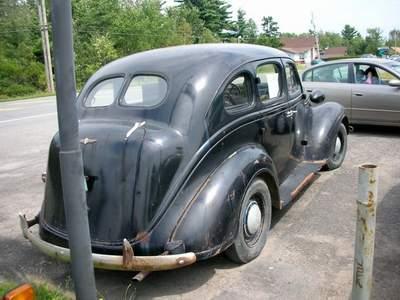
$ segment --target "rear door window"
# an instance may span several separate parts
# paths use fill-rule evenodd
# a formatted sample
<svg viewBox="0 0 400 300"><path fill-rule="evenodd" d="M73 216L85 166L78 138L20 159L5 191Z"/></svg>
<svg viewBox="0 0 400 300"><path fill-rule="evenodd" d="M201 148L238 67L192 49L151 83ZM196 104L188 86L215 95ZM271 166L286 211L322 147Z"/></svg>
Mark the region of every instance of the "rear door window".
<svg viewBox="0 0 400 300"><path fill-rule="evenodd" d="M110 105L115 101L119 93L124 80L122 77L113 78L104 80L99 83L91 90L86 98L85 102L85 106L90 107L102 107Z"/></svg>
<svg viewBox="0 0 400 300"><path fill-rule="evenodd" d="M224 105L226 111L231 112L248 108L252 104L253 100L252 94L251 81L247 74L241 74L231 81L226 87L223 93L223 97Z"/></svg>
<svg viewBox="0 0 400 300"><path fill-rule="evenodd" d="M153 75L140 75L132 78L132 79L122 99L122 104L132 106L149 107L154 106L162 102L165 97L166 97L168 88L167 83L165 79L159 76Z"/></svg>
<svg viewBox="0 0 400 300"><path fill-rule="evenodd" d="M323 82L344 83L348 83L349 78L348 69L348 64L344 63L346 64L339 64L329 65L313 69L313 72L312 81L317 82Z"/></svg>
<svg viewBox="0 0 400 300"><path fill-rule="evenodd" d="M313 70L311 70L306 72L305 72L303 76L303 81L307 82L312 81Z"/></svg>
<svg viewBox="0 0 400 300"><path fill-rule="evenodd" d="M257 89L259 97L261 102L265 103L280 97L282 94L282 88L280 78L280 69L277 64L272 63L269 63L258 66L256 72L258 80Z"/></svg>

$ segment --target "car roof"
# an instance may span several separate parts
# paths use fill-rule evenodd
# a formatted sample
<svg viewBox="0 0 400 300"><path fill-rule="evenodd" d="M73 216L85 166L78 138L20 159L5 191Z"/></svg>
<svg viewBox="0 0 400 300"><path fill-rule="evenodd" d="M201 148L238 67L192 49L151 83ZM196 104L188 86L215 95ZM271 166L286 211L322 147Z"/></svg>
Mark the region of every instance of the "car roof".
<svg viewBox="0 0 400 300"><path fill-rule="evenodd" d="M165 73L163 74L174 76L173 73L185 71L190 72L193 70L199 71L199 66L203 66L203 68L210 68L210 65L216 68L222 68L226 70L236 68L243 63L256 60L276 57L289 58L289 56L284 52L273 48L262 46L246 44L199 44L195 45L188 45L162 48L138 53L116 60L106 65L97 72L94 77L97 78L111 74L130 73L135 72L135 70L150 72Z"/></svg>
<svg viewBox="0 0 400 300"><path fill-rule="evenodd" d="M372 64L385 66L387 67L396 63L397 62L389 59L379 58L349 58L347 59L341 59L329 61L322 64L315 65L310 67L303 71L305 72L312 69L328 65L336 64L341 63L357 63L364 64L362 63L368 64Z"/></svg>

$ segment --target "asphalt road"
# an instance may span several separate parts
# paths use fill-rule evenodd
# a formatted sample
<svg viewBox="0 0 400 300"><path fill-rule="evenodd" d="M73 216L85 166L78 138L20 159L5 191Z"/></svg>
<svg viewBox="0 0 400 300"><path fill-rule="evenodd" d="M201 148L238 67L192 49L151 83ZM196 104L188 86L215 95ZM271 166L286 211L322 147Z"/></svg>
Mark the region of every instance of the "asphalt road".
<svg viewBox="0 0 400 300"><path fill-rule="evenodd" d="M374 273L373 299L399 299L400 289L400 130L391 128L357 127L355 132L349 136L349 149L343 167L333 172L322 172L318 178L293 205L281 212L274 211L273 226L265 248L259 258L245 266L237 266L221 256L179 270L152 274L142 282L134 285L138 299L294 299L349 299L352 283L353 255L357 189L357 165L367 162L378 164L380 169ZM39 176L45 170L49 143L57 128L54 97L40 99L0 103L0 281L9 279L19 281L44 280L67 290L71 290L71 279L68 265L49 259L33 248L21 235L16 214L20 211L32 217L40 210L44 187ZM132 273L96 271L97 289L107 299L120 299L129 285Z"/></svg>

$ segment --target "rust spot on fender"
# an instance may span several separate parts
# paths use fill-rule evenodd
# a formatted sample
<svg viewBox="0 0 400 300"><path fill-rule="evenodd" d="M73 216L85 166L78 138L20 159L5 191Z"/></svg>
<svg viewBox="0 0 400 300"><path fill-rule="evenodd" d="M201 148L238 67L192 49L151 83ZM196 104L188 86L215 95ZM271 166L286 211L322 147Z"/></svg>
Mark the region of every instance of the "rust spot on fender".
<svg viewBox="0 0 400 300"><path fill-rule="evenodd" d="M142 232L137 233L136 237L133 239L136 241L143 241L145 242L149 240L150 236L151 235L147 232L144 231Z"/></svg>

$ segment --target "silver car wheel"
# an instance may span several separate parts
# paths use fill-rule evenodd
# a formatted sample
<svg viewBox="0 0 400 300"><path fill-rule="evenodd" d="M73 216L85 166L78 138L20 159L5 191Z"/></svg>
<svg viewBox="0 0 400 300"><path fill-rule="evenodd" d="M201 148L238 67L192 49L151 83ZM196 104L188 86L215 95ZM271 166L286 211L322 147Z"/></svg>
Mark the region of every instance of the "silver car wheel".
<svg viewBox="0 0 400 300"><path fill-rule="evenodd" d="M342 142L339 136L337 136L335 146L334 155L336 156L340 154L342 146Z"/></svg>
<svg viewBox="0 0 400 300"><path fill-rule="evenodd" d="M255 235L259 230L262 224L262 213L257 201L253 200L249 203L249 204L246 211L245 220L245 232L248 237L251 237Z"/></svg>

